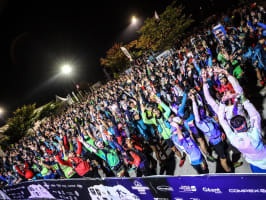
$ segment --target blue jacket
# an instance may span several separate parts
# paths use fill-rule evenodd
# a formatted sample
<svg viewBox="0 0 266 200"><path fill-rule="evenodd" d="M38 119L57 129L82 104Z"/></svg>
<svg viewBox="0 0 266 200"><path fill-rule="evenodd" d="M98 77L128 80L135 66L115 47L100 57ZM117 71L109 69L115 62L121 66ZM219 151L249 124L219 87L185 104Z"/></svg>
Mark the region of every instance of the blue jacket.
<svg viewBox="0 0 266 200"><path fill-rule="evenodd" d="M266 70L266 52L265 52L263 47L262 44L257 44L254 49L254 53L252 57L252 63L255 63L253 62L258 61L258 66L261 70L262 69Z"/></svg>

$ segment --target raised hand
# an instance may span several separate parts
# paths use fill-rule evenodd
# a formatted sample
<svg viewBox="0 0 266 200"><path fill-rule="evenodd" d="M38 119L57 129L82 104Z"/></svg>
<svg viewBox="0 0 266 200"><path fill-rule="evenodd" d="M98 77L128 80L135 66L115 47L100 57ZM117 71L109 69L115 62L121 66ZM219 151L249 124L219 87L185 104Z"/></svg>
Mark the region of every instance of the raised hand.
<svg viewBox="0 0 266 200"><path fill-rule="evenodd" d="M231 99L236 97L238 95L236 94L230 93L229 91L227 92L225 92L222 98L222 102L224 102Z"/></svg>
<svg viewBox="0 0 266 200"><path fill-rule="evenodd" d="M80 134L78 137L78 140L81 142L83 142L83 138Z"/></svg>
<svg viewBox="0 0 266 200"><path fill-rule="evenodd" d="M207 82L207 78L208 74L206 70L205 69L201 69L203 70L200 72L202 72L201 75L203 79L203 82Z"/></svg>
<svg viewBox="0 0 266 200"><path fill-rule="evenodd" d="M188 95L191 100L194 101L195 99L195 97L193 93L192 92L191 90Z"/></svg>
<svg viewBox="0 0 266 200"><path fill-rule="evenodd" d="M223 71L223 69L217 66L214 68L214 72L218 73L222 73Z"/></svg>

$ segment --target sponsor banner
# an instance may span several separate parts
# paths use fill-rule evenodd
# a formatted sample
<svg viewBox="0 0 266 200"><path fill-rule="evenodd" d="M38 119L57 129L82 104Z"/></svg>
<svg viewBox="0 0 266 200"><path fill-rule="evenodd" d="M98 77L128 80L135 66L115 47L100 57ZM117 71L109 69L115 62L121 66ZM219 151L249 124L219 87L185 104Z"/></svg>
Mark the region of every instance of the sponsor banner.
<svg viewBox="0 0 266 200"><path fill-rule="evenodd" d="M213 29L213 31L212 31L216 39L218 40L222 39L223 41L226 37L226 32L224 28L221 24L216 25Z"/></svg>
<svg viewBox="0 0 266 200"><path fill-rule="evenodd" d="M95 179L79 179L57 180L41 180L25 182L12 186L4 188L0 191L0 199L52 199L77 200L81 199L102 200L139 200L143 199L166 200L174 199L175 200L196 200L213 199L217 200L222 199L239 199L243 200L248 199L255 199L266 200L266 174L260 174L240 175L228 174L226 175L213 175L191 176L182 176L178 177L168 176L155 176L144 178L117 178Z"/></svg>

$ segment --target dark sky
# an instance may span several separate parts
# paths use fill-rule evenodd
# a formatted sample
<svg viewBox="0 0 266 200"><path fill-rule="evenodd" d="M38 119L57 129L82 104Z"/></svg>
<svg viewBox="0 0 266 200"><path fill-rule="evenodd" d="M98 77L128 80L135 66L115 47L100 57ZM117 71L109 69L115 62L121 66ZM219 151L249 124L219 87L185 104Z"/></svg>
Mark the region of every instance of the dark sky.
<svg viewBox="0 0 266 200"><path fill-rule="evenodd" d="M104 56L106 51L117 41L127 42L137 38L136 28L130 28L130 19L132 15L138 16L141 23L147 17L152 17L155 9L159 14L173 1L169 0L120 0L122 1L114 0L105 1L101 0L87 1L71 0L73 1L45 0L32 1L24 0L0 0L0 63L1 67L0 88L0 107L2 107L7 111L4 117L0 118L0 125L16 108L26 104L37 102L37 106L41 105L55 99L55 94L61 96L65 96L73 84L85 80L91 82L104 79L104 75L100 66L99 61L100 57ZM74 74L68 78L56 75L59 71L61 65L66 62L74 66ZM185 0L189 8L194 6L194 9L199 10L198 2L214 1L212 0Z"/></svg>
<svg viewBox="0 0 266 200"><path fill-rule="evenodd" d="M159 12L164 10L166 6L170 4L171 0L155 1L140 1L136 0L108 1L60 1L56 0L50 1L46 0L30 1L24 0L15 1L1 0L0 7L0 58L1 72L0 85L1 89L0 98L0 106L6 108L6 113L5 118L18 107L27 104L35 102L39 105L43 104L55 98L55 93L64 97L71 87L72 79L75 83L84 80L93 82L103 79L104 75L99 64L99 60L112 45L115 41L123 41L125 42L137 38L136 29L128 30L130 22L130 18L133 14L142 19L153 15L155 9ZM73 65L75 76L69 79L62 77L55 77L59 70L60 66L63 62L68 62Z"/></svg>

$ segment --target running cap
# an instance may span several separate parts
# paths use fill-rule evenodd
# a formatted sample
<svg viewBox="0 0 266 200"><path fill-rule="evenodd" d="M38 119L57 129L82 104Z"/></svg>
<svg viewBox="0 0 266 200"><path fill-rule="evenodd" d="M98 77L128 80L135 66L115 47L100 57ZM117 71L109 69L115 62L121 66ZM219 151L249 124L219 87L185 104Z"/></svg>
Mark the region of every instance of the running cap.
<svg viewBox="0 0 266 200"><path fill-rule="evenodd" d="M246 121L245 117L244 117L240 115L238 115L234 116L230 121L230 124L233 128L239 132L243 131L244 129L245 127L246 129Z"/></svg>

